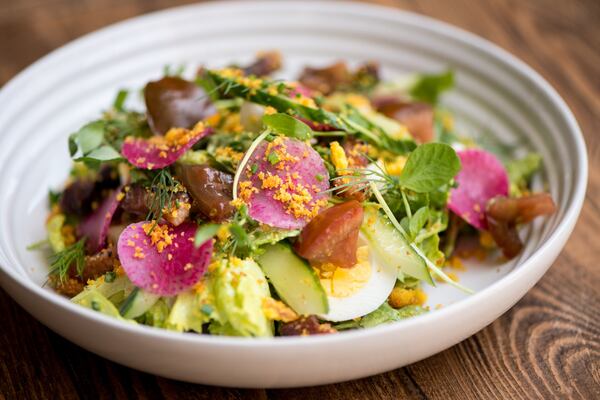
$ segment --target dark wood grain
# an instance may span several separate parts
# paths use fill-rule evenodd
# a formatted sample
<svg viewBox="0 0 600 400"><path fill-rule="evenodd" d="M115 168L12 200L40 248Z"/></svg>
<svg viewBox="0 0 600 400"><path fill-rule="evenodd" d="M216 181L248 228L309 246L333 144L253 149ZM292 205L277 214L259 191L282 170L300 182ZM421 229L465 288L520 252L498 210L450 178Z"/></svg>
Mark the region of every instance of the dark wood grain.
<svg viewBox="0 0 600 400"><path fill-rule="evenodd" d="M585 134L590 160L589 190L580 220L571 239L549 272L516 306L481 332L448 350L408 367L370 378L328 386L285 390L234 390L181 383L138 372L102 359L68 342L39 324L0 290L0 399L43 398L97 398L268 399L364 399L403 398L460 399L600 398L600 48L600 1L503 0L477 1L384 0L379 3L419 12L454 24L491 40L521 58L542 74L561 93L573 110ZM191 2L183 0L0 0L0 84L5 83L20 70L47 52L81 35L111 23L146 12Z"/></svg>

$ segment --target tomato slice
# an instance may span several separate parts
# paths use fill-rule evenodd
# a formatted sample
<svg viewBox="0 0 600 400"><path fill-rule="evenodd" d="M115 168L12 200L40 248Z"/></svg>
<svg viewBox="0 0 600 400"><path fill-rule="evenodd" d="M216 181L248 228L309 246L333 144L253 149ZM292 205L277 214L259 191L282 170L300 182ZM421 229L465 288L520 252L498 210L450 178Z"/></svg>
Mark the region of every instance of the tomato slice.
<svg viewBox="0 0 600 400"><path fill-rule="evenodd" d="M319 265L330 263L340 267L347 268L353 267L357 261L356 255L359 230L363 220L363 207L358 201L352 200L347 202L341 203L322 211L304 227L295 246L296 253L307 260L313 265Z"/></svg>

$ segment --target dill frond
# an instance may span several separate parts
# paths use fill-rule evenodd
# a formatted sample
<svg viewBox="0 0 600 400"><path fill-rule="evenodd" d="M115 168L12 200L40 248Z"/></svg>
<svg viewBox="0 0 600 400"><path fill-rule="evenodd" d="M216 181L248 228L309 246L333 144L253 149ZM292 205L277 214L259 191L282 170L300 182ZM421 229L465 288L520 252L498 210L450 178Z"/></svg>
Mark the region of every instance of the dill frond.
<svg viewBox="0 0 600 400"><path fill-rule="evenodd" d="M145 220L154 220L155 222L162 218L164 210L173 204L173 198L174 194L180 191L180 186L176 179L171 174L169 170L166 168L158 171L150 183L150 189L152 194L149 198L149 202L148 206L149 210Z"/></svg>
<svg viewBox="0 0 600 400"><path fill-rule="evenodd" d="M50 256L49 260L50 264L50 270L49 275L56 275L62 283L67 278L71 266L75 265L76 271L79 276L82 275L85 264L85 242L86 238L82 238L81 240L67 247L63 250Z"/></svg>

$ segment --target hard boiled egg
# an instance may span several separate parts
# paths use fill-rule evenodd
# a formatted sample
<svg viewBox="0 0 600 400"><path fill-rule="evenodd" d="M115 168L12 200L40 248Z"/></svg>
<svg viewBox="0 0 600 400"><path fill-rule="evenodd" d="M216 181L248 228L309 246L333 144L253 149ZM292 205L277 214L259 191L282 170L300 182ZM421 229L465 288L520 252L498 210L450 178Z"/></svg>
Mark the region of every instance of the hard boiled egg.
<svg viewBox="0 0 600 400"><path fill-rule="evenodd" d="M385 302L393 289L398 273L397 268L386 266L377 262L376 257L361 236L357 253L358 264L351 268L343 268L328 264L319 268L320 280L328 299L329 305L329 312L319 316L324 319L335 322L349 320L363 316L375 310Z"/></svg>

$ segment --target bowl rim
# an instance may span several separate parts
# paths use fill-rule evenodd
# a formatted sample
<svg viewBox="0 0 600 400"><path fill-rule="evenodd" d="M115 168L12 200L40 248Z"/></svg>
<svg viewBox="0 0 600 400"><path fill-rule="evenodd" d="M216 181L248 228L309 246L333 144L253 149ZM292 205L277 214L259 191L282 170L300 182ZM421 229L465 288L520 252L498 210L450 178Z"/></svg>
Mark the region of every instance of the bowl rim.
<svg viewBox="0 0 600 400"><path fill-rule="evenodd" d="M174 17L192 10L217 10L225 8L256 7L276 7L283 10L301 6L335 7L354 14L368 14L448 36L466 46L474 48L521 75L542 92L551 105L556 108L568 128L565 133L569 134L579 155L574 166L578 177L574 184L574 196L561 221L549 235L546 241L520 264L520 268L515 268L486 288L434 312L404 320L400 323L386 324L367 329L346 331L333 335L318 335L307 337L285 337L263 338L229 337L177 332L143 325L126 324L116 319L82 307L55 293L41 287L12 269L2 266L8 263L0 248L0 272L15 284L56 307L76 314L83 319L125 332L144 336L150 338L181 342L192 345L206 344L216 347L286 347L309 346L325 343L352 341L366 339L412 327L427 326L432 321L439 318L451 318L468 311L472 304L492 299L531 272L540 258L567 239L577 220L585 198L588 174L587 150L581 130L572 112L564 100L542 76L518 58L492 42L456 26L427 16L386 6L349 1L333 1L323 2L294 0L285 2L277 2L269 0L250 1L238 0L227 0L221 2L184 5L157 11L123 20L84 35L43 56L14 77L0 89L0 103L7 101L9 92L33 75L46 64L61 57L64 52L73 51L118 29L125 29L132 24L145 24L157 19Z"/></svg>

